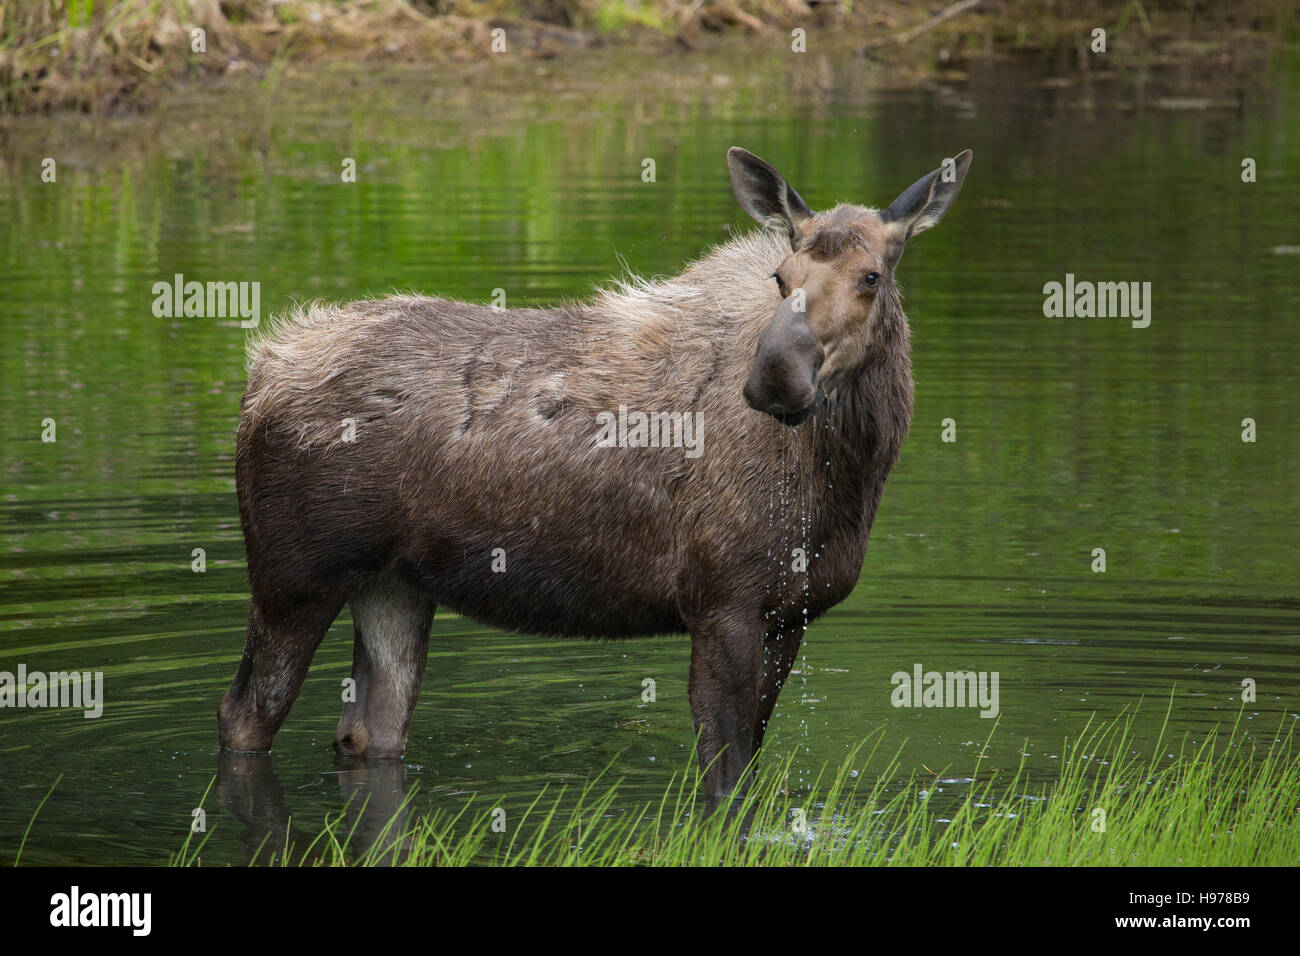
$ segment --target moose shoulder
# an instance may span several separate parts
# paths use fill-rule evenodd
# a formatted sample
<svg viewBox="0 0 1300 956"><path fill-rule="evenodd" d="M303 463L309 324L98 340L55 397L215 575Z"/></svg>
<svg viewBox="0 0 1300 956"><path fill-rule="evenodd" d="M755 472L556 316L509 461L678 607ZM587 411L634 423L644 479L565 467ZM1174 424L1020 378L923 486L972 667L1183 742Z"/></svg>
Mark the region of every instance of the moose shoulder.
<svg viewBox="0 0 1300 956"><path fill-rule="evenodd" d="M847 204L816 214L771 166L737 147L727 157L740 206L768 229L733 238L668 280L619 282L589 302L542 310L504 310L433 298L405 296L299 310L252 344L237 440L236 475L252 596L244 657L218 712L221 746L232 751L267 751L301 688L314 650L345 603L354 616L356 700L346 704L333 744L343 754L398 757L419 694L434 610L438 603L493 626L540 634L621 637L687 631L691 635L690 702L709 799L720 801L742 784L809 622L849 594L859 576L874 516L913 409L908 328L893 276L907 239L939 222L960 190L972 157L967 150L918 181L882 212Z"/></svg>

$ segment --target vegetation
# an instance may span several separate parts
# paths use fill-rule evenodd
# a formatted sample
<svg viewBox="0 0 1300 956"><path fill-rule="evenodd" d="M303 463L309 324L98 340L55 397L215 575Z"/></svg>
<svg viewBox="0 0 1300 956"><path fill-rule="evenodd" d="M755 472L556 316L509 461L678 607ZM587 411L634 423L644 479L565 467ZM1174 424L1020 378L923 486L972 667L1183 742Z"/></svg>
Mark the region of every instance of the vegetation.
<svg viewBox="0 0 1300 956"><path fill-rule="evenodd" d="M1059 775L1047 781L1033 782L1023 766L1008 771L979 766L972 781L934 776L900 778L899 755L884 759L881 738L867 741L800 793L789 787L791 760L764 767L737 814L705 814L698 799L698 773L679 774L657 802L627 810L616 786L595 778L575 795L540 793L525 813L502 828L500 812L469 799L458 813L434 811L403 827L416 796L412 791L398 814L365 846L358 845L358 814L342 811L328 818L305 847L269 834L251 862L278 865L571 865L752 866L756 865L1169 866L1296 865L1300 860L1300 829L1295 820L1300 797L1300 757L1289 729L1262 752L1243 741L1239 724L1225 737L1213 731L1200 744L1159 740L1151 758L1137 756L1130 735L1131 715L1104 727L1089 726L1062 749ZM171 864L201 865L205 837L189 836Z"/></svg>
<svg viewBox="0 0 1300 956"><path fill-rule="evenodd" d="M863 3L858 0L369 0L0 0L0 110L23 112L60 108L100 111L147 106L161 91L197 79L331 61L422 63L484 58L503 51L547 59L598 43L642 40L691 50L721 33L768 34L800 27L812 33L830 27L829 42L854 43L866 50L911 46L913 40L984 55L1002 50L1084 51L1092 29L1100 25L1133 50L1174 60L1238 58L1258 46L1296 40L1297 0L1251 0L1233 5L1181 0L1081 0L1062 11L1034 0L962 0L935 14L934 5L905 0Z"/></svg>

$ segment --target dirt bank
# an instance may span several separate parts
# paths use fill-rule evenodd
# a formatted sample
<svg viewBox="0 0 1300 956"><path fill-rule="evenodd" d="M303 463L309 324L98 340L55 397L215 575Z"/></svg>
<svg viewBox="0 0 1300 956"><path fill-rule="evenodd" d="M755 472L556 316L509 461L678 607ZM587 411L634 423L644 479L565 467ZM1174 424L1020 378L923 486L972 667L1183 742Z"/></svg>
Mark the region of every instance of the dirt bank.
<svg viewBox="0 0 1300 956"><path fill-rule="evenodd" d="M1106 29L1107 57L1156 63L1192 63L1239 69L1259 61L1279 44L1297 42L1300 5L1296 0L1243 0L1233 5L1181 0L960 0L953 2L822 0L296 0L0 0L0 110L17 113L70 109L96 113L147 110L169 91L237 74L303 70L334 63L461 63L500 57L555 59L595 46L627 46L690 55L742 34L764 48L810 51L824 45L856 45L865 56L897 62L903 69L921 69L972 57L1043 55L1057 59L1061 70L1089 70L1096 59L1094 29Z"/></svg>

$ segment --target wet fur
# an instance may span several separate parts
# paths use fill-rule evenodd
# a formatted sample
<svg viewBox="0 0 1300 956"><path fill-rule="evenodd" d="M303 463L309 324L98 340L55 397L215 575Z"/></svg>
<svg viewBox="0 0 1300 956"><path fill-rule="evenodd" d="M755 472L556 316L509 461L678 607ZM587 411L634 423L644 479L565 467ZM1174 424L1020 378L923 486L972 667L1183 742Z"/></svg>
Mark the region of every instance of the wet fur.
<svg viewBox="0 0 1300 956"><path fill-rule="evenodd" d="M435 603L495 627L540 634L606 637L692 632L692 706L703 760L730 746L712 777L711 794L728 792L757 746L806 624L848 595L859 577L874 514L911 419L912 397L907 323L892 285L877 297L866 358L854 378L834 390L798 429L746 407L741 392L759 337L781 299L770 274L791 252L787 238L760 231L733 238L668 280L623 282L587 301L552 309L509 310L412 295L299 309L252 343L237 442L237 485L253 600L245 658L219 713L222 745L233 750L267 750L296 695L315 647L344 603L351 600L358 631L354 675L366 696L345 712L335 744L344 753L400 755L416 697ZM703 455L690 460L680 448L597 448L597 414L631 410L697 412L703 421ZM790 570L795 547L807 548L808 574ZM506 573L491 571L496 548L505 549ZM876 214L853 206L835 222ZM342 441L345 418L355 421L355 442Z"/></svg>

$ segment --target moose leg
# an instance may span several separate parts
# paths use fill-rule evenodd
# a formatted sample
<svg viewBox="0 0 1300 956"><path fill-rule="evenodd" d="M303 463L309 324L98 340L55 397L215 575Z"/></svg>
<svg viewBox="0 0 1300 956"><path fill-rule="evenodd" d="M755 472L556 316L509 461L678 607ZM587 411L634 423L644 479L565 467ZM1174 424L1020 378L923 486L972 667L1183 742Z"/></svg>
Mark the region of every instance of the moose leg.
<svg viewBox="0 0 1300 956"><path fill-rule="evenodd" d="M743 795L743 787L738 791L754 753L754 739L764 630L755 611L718 615L695 623L691 628L692 646L689 694L700 764L705 769L704 785L709 807L717 807L733 795Z"/></svg>
<svg viewBox="0 0 1300 956"><path fill-rule="evenodd" d="M354 753L357 743L367 738L364 726L365 711L371 679L372 670L363 635L353 608L354 626L353 664L351 672L352 684L349 693L344 694L344 708L333 742L334 751L345 755Z"/></svg>
<svg viewBox="0 0 1300 956"><path fill-rule="evenodd" d="M359 757L400 757L404 751L410 719L419 696L428 648L428 641L435 605L431 597L403 582L391 579L374 582L349 600L355 626L353 677L355 699L347 702L334 739L334 749L341 755Z"/></svg>
<svg viewBox="0 0 1300 956"><path fill-rule="evenodd" d="M800 647L805 629L802 623L796 625L780 626L767 634L763 652L762 669L752 747L755 754L759 751L780 692L789 674Z"/></svg>
<svg viewBox="0 0 1300 956"><path fill-rule="evenodd" d="M312 656L341 607L342 602L303 601L271 610L255 596L250 609L244 654L234 680L219 706L218 725L220 746L224 750L239 752L261 752L270 750L273 739L301 690Z"/></svg>

